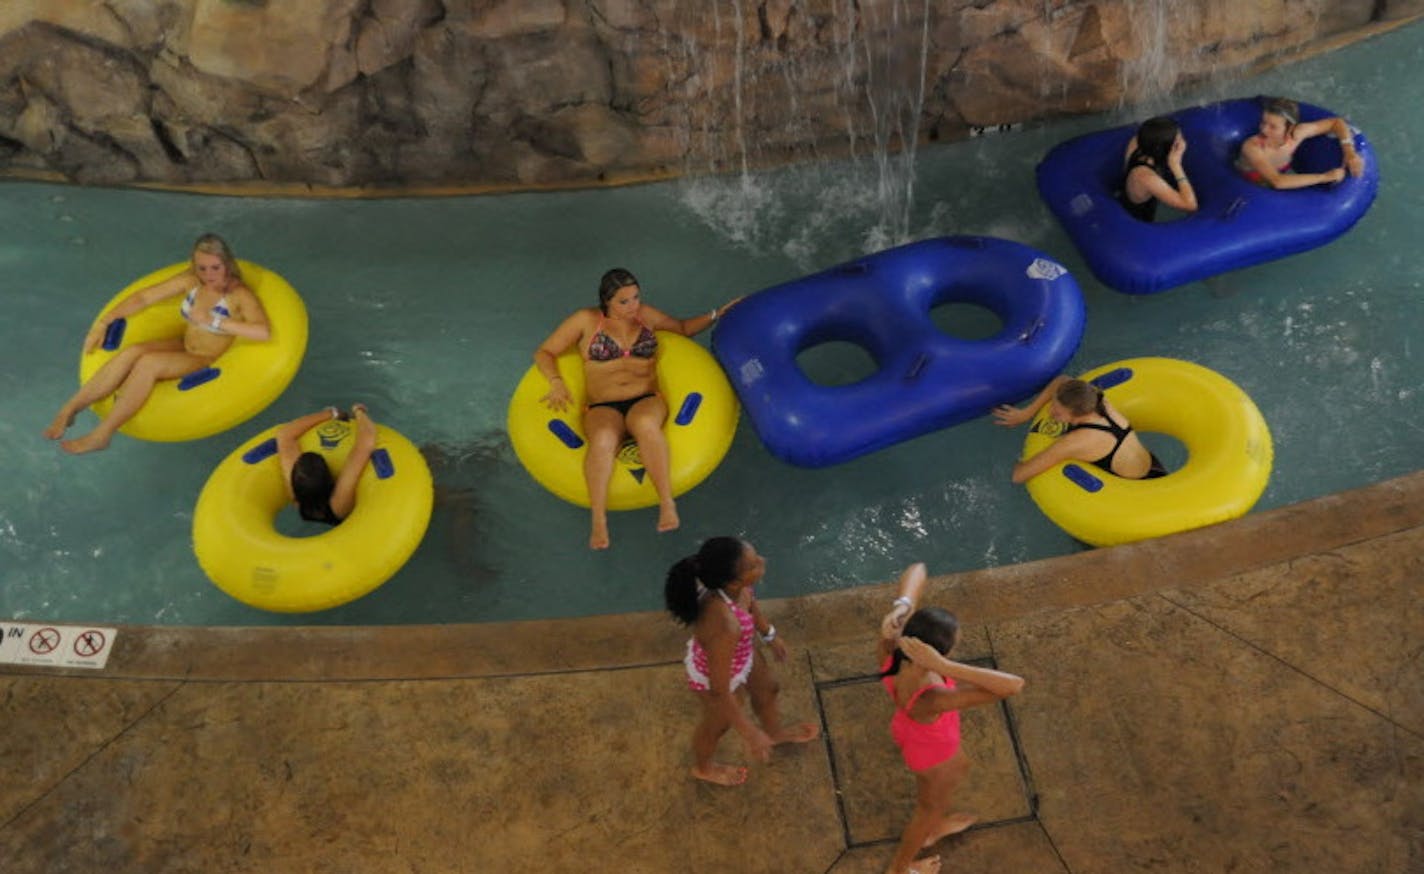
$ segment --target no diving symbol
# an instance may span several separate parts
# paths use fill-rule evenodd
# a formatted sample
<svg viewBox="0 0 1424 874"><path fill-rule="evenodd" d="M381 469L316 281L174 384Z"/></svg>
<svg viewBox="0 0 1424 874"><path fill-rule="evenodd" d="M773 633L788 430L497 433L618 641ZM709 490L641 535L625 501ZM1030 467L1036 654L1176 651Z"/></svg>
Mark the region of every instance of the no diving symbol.
<svg viewBox="0 0 1424 874"><path fill-rule="evenodd" d="M102 632L95 630L88 630L79 634L74 643L74 652L81 657L91 657L103 650L106 640L105 636Z"/></svg>
<svg viewBox="0 0 1424 874"><path fill-rule="evenodd" d="M56 629L51 627L45 627L34 632L27 645L31 652L37 655L45 655L55 650L59 645L61 638L60 632Z"/></svg>

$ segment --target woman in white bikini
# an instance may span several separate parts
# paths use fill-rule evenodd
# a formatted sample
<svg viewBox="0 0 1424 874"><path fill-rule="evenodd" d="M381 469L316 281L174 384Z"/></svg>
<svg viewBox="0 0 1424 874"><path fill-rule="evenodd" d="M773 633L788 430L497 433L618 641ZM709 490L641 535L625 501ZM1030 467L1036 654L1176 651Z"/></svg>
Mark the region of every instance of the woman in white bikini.
<svg viewBox="0 0 1424 874"><path fill-rule="evenodd" d="M235 336L263 342L271 337L267 318L259 300L242 281L236 260L228 244L215 234L203 234L193 246L190 268L169 279L133 292L94 324L84 340L84 352L92 352L100 343L112 321L129 316L160 301L186 293L180 310L187 323L182 336L148 341L126 347L103 365L61 408L43 434L46 438L59 440L82 409L112 394L116 399L110 414L86 435L61 442L63 450L75 454L105 449L116 431L139 411L158 381L177 379L211 365L232 343Z"/></svg>

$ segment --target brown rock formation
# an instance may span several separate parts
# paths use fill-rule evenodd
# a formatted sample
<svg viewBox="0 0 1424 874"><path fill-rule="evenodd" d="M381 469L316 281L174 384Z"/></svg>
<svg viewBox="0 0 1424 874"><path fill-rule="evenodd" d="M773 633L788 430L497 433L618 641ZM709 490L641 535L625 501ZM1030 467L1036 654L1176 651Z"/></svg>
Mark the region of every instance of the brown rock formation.
<svg viewBox="0 0 1424 874"><path fill-rule="evenodd" d="M252 181L340 186L576 184L660 174L759 165L966 134L971 128L1104 108L1330 40L1380 22L1424 16L1424 0L1192 0L863 0L851 6L833 0L415 0L18 0L0 6L0 170L50 172L83 182L218 183Z"/></svg>

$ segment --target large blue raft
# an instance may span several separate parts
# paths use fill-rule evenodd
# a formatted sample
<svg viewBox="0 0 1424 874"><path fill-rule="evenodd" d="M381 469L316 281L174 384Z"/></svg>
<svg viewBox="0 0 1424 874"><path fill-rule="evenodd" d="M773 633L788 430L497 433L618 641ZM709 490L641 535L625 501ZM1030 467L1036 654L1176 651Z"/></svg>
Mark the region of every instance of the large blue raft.
<svg viewBox="0 0 1424 874"><path fill-rule="evenodd" d="M1278 191L1249 182L1233 167L1241 143L1259 129L1262 102L1259 98L1229 100L1170 113L1181 126L1187 145L1183 169L1191 180L1199 203L1199 211L1175 221L1141 222L1128 214L1114 196L1122 181L1125 148L1137 129L1131 125L1081 136L1055 146L1037 167L1039 193L1072 239L1093 273L1107 286L1130 294L1154 293L1225 272L1273 260L1321 246L1344 233L1362 217L1375 198L1379 184L1379 166L1366 138L1355 131L1354 146L1365 162L1364 175L1334 184ZM1341 148L1332 136L1318 136L1301 143L1292 163L1299 172L1322 172L1341 165ZM1319 107L1299 104L1303 122L1335 115Z"/></svg>
<svg viewBox="0 0 1424 874"><path fill-rule="evenodd" d="M996 404L1017 401L1035 391L1064 368L1080 343L1085 323L1085 306L1077 282L1063 267L1029 246L1002 239L964 236L932 239L876 253L751 295L726 313L713 336L713 351L726 370L758 435L774 456L805 468L831 465L985 414ZM851 385L815 384L797 364L797 355L809 348L836 340L863 346L877 365L876 373ZM983 340L957 339L936 328L930 310L946 303L970 303L992 310L1003 323L997 335Z"/></svg>

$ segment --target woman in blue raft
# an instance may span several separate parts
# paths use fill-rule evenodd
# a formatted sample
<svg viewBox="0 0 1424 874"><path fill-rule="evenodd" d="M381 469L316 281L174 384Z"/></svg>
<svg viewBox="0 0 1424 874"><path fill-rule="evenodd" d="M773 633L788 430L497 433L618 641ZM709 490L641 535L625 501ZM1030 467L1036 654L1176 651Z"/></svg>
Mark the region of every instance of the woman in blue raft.
<svg viewBox="0 0 1424 874"><path fill-rule="evenodd" d="M1186 144L1178 124L1170 118L1154 117L1144 122L1127 146L1123 184L1118 198L1130 215L1137 219L1150 222L1155 219L1158 201L1183 212L1195 212L1198 207L1196 196L1182 165Z"/></svg>
<svg viewBox="0 0 1424 874"><path fill-rule="evenodd" d="M1300 107L1294 100L1273 97L1264 99L1259 132L1242 143L1236 167L1247 180L1274 189L1293 189L1338 182L1344 179L1347 171L1353 177L1360 177L1364 171L1364 160L1354 146L1352 133L1347 122L1336 116L1305 122L1300 121ZM1332 134L1339 143L1342 155L1342 165L1316 174L1293 172L1292 162L1297 148L1307 139L1326 134Z"/></svg>

